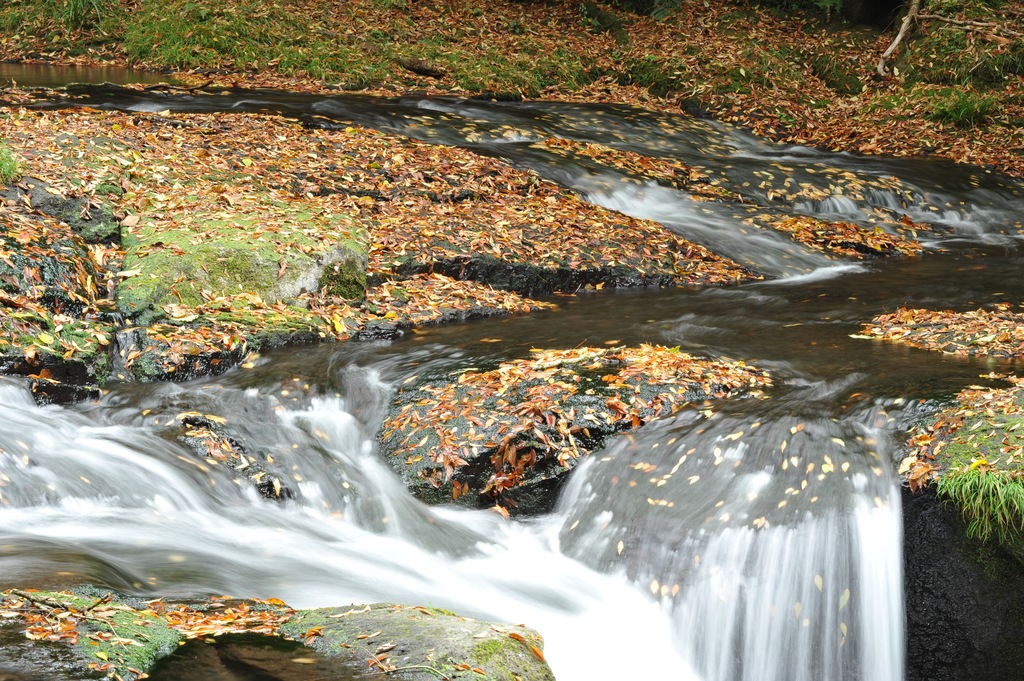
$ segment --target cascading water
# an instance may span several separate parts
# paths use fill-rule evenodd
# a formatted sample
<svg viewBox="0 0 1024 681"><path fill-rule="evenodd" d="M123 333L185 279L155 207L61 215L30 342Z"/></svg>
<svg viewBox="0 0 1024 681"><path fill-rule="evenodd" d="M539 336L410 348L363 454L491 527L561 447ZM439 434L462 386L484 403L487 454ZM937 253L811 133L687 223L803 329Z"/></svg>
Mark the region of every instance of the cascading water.
<svg viewBox="0 0 1024 681"><path fill-rule="evenodd" d="M1016 295L1020 257L987 254L988 272L956 260L896 263L773 283L697 292L635 292L562 301L563 310L541 320L525 317L433 330L389 347L298 349L276 353L255 369L179 385L115 386L101 401L68 407L35 407L25 389L12 382L0 387L0 586L45 586L91 582L137 593L274 596L300 607L385 600L436 605L479 617L528 623L545 634L547 655L560 681L646 677L706 681L897 681L903 674L900 508L892 462L894 429L884 411L901 409L892 395L946 392L978 376L979 365L921 356L847 338L861 320L906 303L973 306ZM258 92L211 97L101 91L84 95L89 104L134 110L262 111L348 120L508 157L616 209L657 220L769 272L792 275L824 266L829 261L770 232L753 232L734 206L699 204L673 188L625 181L621 173L555 157L534 145L553 135L702 164L728 187L764 208L777 175L811 187L793 210L869 223L903 210L969 238L1012 230L1024 202L1021 191L967 170L773 147L720 125L623 108L551 103L497 104L449 99L320 98ZM567 348L595 338L667 343L741 357L775 370L780 387L767 400L701 405L623 436L576 470L554 515L511 523L490 512L427 508L414 500L375 454L372 439L403 358L455 367L476 360L522 355L533 344ZM182 446L179 414L194 411L223 418L247 446L269 454L268 470L287 484L291 498L268 502L223 466ZM860 194L836 191L857 175L878 181ZM477 344L497 329L507 341L499 346ZM428 352L415 343L435 339Z"/></svg>
<svg viewBox="0 0 1024 681"><path fill-rule="evenodd" d="M561 539L567 554L606 570L618 565L635 581L646 585L670 614L684 654L705 681L809 681L819 679L866 679L895 681L902 678L903 641L900 501L892 474L879 449L880 430L862 421L885 420L880 412L870 411L858 419L839 422L807 412L807 388L794 395L773 397L770 404L747 401L684 423L666 423L620 443L578 473L561 509L567 515ZM806 416L778 413L785 404L800 405Z"/></svg>
<svg viewBox="0 0 1024 681"><path fill-rule="evenodd" d="M296 499L279 504L258 498L253 489L234 484L227 471L158 436L161 404L176 408L189 400L173 386L151 406L142 423L102 423L106 419L127 420L124 408L92 406L89 417L58 407L36 407L27 391L11 384L0 386L0 506L0 562L3 587L91 582L127 591L184 594L224 593L283 598L298 608L352 602L389 601L435 605L486 618L529 623L545 631L550 662L563 680L630 675L634 649L653 645L648 658L676 679L694 678L674 648L662 612L622 578L592 570L554 550L550 519L527 525L509 524L493 513L431 510L414 501L374 453L363 427L336 397L316 397L299 409L277 409L278 418L264 421L262 445L284 437L303 444L280 463L297 489ZM209 397L200 389L190 402L200 407ZM598 661L589 652L596 646L608 652ZM227 404L241 396L225 394ZM221 409L231 419L238 413Z"/></svg>

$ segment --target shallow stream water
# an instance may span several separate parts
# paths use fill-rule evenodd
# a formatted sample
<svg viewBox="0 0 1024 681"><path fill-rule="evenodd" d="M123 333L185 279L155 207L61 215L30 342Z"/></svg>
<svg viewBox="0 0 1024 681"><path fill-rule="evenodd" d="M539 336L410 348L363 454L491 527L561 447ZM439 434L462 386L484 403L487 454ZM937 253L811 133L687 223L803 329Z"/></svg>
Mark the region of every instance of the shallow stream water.
<svg viewBox="0 0 1024 681"><path fill-rule="evenodd" d="M904 674L901 511L895 469L904 428L921 414L922 401L947 398L986 372L1012 370L1012 363L948 357L849 337L871 316L903 306L964 309L1024 299L1023 259L1015 233L1024 210L1022 189L987 173L927 161L870 159L769 145L718 124L621 108L562 104L504 104L444 99L317 98L260 92L213 96L137 97L107 94L89 104L141 110L254 110L353 121L510 158L613 208L650 218L778 277L769 281L722 289L613 291L555 298L558 310L417 330L394 342L292 348L264 354L254 368L179 384L114 385L102 400L70 406L35 406L26 388L11 379L0 386L0 587L95 583L135 593L278 597L297 607L388 601L437 606L480 618L528 623L544 634L548 659L560 681L638 678L719 681L898 681ZM451 370L525 356L531 347L550 347L655 342L703 355L740 359L773 370L777 382L766 400L744 399L681 412L618 438L575 470L553 514L509 522L490 512L425 507L411 497L375 451L374 436L395 386L421 372ZM853 265L830 261L772 233L753 233L725 208L708 212L672 188L633 182L612 170L567 164L527 144L551 136L588 140L707 165L754 201L772 202L753 180L765 172L832 186L840 176L901 179L902 193L803 201L797 211L868 223L883 212L902 212L940 226L925 256ZM169 424L185 410L221 416L253 447L273 454L273 471L289 481L295 498L281 504L265 500L215 466L198 466Z"/></svg>

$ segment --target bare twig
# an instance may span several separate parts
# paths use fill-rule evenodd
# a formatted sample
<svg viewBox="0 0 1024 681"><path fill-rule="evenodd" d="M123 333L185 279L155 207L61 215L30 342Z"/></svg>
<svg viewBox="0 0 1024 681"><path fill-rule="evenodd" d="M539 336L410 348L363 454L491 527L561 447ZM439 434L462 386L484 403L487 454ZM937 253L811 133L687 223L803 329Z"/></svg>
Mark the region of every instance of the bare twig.
<svg viewBox="0 0 1024 681"><path fill-rule="evenodd" d="M444 681L450 681L450 677L446 675L441 671L433 667L426 665L408 665L410 666L397 667L383 671L387 676L402 671L418 669L432 672L436 674Z"/></svg>
<svg viewBox="0 0 1024 681"><path fill-rule="evenodd" d="M886 65L887 61L892 55L905 37L912 22L917 16L920 10L921 0L913 0L907 14L904 18L900 28L896 37L882 55L876 67L877 72L883 77L887 76Z"/></svg>
<svg viewBox="0 0 1024 681"><path fill-rule="evenodd" d="M109 592L103 596L91 605L86 608L84 612L88 612L99 606L110 602L114 597L113 593Z"/></svg>
<svg viewBox="0 0 1024 681"><path fill-rule="evenodd" d="M57 600L39 596L26 592L14 589L10 589L10 593L30 602L48 609L54 609L67 610L69 606Z"/></svg>

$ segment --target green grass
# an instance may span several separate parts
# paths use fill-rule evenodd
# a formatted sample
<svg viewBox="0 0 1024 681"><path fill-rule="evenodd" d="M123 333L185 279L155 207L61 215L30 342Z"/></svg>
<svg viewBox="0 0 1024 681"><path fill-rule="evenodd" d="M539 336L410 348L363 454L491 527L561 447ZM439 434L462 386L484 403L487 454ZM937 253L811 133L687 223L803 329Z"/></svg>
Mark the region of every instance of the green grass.
<svg viewBox="0 0 1024 681"><path fill-rule="evenodd" d="M943 123L949 123L962 128L969 128L977 126L987 121L998 105L998 97L991 95L982 95L968 90L958 89L953 89L940 94L931 101L927 115L932 120Z"/></svg>
<svg viewBox="0 0 1024 681"><path fill-rule="evenodd" d="M0 185L5 185L10 183L21 176L21 165L18 159L9 148L0 143Z"/></svg>
<svg viewBox="0 0 1024 681"><path fill-rule="evenodd" d="M1017 474L980 467L955 470L940 476L937 482L937 490L939 497L954 504L961 512L967 525L967 535L984 541L993 540L1000 544L1008 546L1018 545L1024 538L1024 484Z"/></svg>
<svg viewBox="0 0 1024 681"><path fill-rule="evenodd" d="M118 0L9 0L0 11L0 31L15 31L38 32L56 28L67 32L94 26L106 21L111 21L120 16L120 5Z"/></svg>

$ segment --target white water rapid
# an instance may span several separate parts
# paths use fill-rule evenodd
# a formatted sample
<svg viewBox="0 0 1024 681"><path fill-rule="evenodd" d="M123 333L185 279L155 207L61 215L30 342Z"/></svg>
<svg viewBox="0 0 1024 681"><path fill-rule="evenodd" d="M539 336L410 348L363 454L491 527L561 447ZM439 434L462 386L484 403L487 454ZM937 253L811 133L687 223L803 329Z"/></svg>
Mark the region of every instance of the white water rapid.
<svg viewBox="0 0 1024 681"><path fill-rule="evenodd" d="M528 623L545 635L547 657L560 681L631 678L642 668L678 681L853 679L899 681L902 655L898 501L891 480L860 472L848 476L849 507L787 512L777 526L750 527L751 501L782 484L766 464L753 471L730 470L731 480L710 478L701 493L731 495L715 509L701 495L688 502L685 487L660 487L683 511L671 539L645 492L606 497L583 492L610 479L594 476L612 461L631 462L646 448L645 460L657 460L659 442L672 421L620 442L620 450L585 468L555 514L526 522L508 522L492 512L426 508L413 499L373 451L370 425L352 414L377 414L388 389L368 372L347 372L360 383L352 392L371 402L353 411L342 397L320 396L293 405L270 390L242 389L209 381L195 387L167 386L142 410L115 398L81 409L34 405L22 386L0 385L0 572L6 586L92 582L134 592L278 597L297 607L388 601L440 606L479 618ZM245 404L251 432L288 472L295 498L281 504L262 499L215 464L199 459L168 436L167 425L185 404L206 408L216 404L227 421L243 418L236 405ZM637 558L632 563L606 559L618 537L626 537ZM738 463L751 455L744 441L713 454ZM703 515L714 512L740 521L708 525ZM583 527L590 527L589 548L571 536ZM682 448L661 445L661 459L675 457ZM629 522L629 531L617 532L616 522Z"/></svg>

